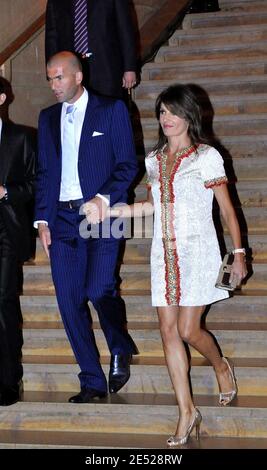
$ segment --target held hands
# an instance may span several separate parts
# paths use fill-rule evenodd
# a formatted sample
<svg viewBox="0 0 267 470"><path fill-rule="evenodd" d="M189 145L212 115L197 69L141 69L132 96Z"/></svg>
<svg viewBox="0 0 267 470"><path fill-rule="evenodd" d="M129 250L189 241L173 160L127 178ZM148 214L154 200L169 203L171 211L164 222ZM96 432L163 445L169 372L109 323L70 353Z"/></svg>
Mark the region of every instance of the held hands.
<svg viewBox="0 0 267 470"><path fill-rule="evenodd" d="M229 281L231 285L232 284L239 286L244 278L245 278L247 274L246 261L245 256L242 254L236 254L232 265L230 277Z"/></svg>
<svg viewBox="0 0 267 470"><path fill-rule="evenodd" d="M96 224L102 222L109 215L108 212L108 207L104 200L99 197L94 197L94 198L87 202L83 204L82 209L83 213L84 213L89 224Z"/></svg>

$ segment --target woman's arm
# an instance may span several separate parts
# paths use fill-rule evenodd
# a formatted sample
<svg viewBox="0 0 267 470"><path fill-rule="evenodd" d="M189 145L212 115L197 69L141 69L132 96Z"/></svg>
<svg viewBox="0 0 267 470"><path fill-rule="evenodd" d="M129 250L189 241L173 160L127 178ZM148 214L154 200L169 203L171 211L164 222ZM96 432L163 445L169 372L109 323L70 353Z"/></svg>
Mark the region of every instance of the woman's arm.
<svg viewBox="0 0 267 470"><path fill-rule="evenodd" d="M119 206L115 206L110 208L108 216L112 217L121 217L126 218L134 217L151 216L154 212L153 198L152 196L150 187L148 187L147 194L147 199L144 201L137 202L133 204L129 205L125 204Z"/></svg>
<svg viewBox="0 0 267 470"><path fill-rule="evenodd" d="M213 188L215 196L220 208L221 213L229 231L233 244L234 249L238 249L242 248L241 243L241 236L238 221L231 201L226 183ZM247 275L247 271L245 261L245 257L243 253L235 253L231 272L230 281L231 283L234 279L237 281L237 285L239 285L244 277Z"/></svg>

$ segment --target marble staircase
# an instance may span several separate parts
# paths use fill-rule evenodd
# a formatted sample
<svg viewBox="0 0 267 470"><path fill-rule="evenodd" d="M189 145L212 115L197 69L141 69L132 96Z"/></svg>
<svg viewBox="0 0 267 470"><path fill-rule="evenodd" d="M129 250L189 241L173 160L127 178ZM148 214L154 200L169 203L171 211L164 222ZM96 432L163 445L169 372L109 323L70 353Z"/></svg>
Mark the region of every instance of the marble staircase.
<svg viewBox="0 0 267 470"><path fill-rule="evenodd" d="M159 51L153 63L145 64L142 73L142 81L135 92L134 101L140 113L145 150L149 151L155 142L157 127L153 111L155 98L162 89L174 82L191 82L202 86L208 93L215 112L214 130L226 149L237 180L231 191L240 220L245 221L242 230L250 251L250 275L244 287L227 301L213 305L207 318L207 326L218 341L225 355L233 358L239 389L238 399L229 407L218 407L218 388L212 368L193 348L191 375L195 401L203 416L200 445L192 436L187 448L267 448L267 184L267 48L267 2L258 0L220 0L221 12L186 15L182 26ZM140 355L134 357L129 381L119 394L84 405L74 405L67 402L69 396L79 390L77 375L79 371L62 325L57 306L48 263L38 241L36 259L24 266L24 291L21 299L24 321L23 363L24 367L24 399L7 409L0 409L0 448L166 448L166 437L175 429L178 412L164 359L155 310L150 305L150 285L149 254L151 237L143 238L142 226L132 239L127 241L121 272L121 291L126 303L129 330L140 350ZM94 325L104 370L108 373L109 353L95 312L93 310ZM135 190L137 201L145 196L144 178ZM230 247L229 236L225 230L226 245Z"/></svg>

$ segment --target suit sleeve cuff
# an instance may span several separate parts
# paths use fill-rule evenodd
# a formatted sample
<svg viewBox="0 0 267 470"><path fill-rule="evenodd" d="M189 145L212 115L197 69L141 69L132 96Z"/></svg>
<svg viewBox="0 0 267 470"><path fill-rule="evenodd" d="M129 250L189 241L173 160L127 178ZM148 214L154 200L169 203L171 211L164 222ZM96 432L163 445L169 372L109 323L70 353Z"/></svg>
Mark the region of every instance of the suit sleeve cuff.
<svg viewBox="0 0 267 470"><path fill-rule="evenodd" d="M38 229L38 224L42 224L40 223L47 225L48 227L48 222L43 220L36 220L38 221L34 221L33 226L34 228Z"/></svg>
<svg viewBox="0 0 267 470"><path fill-rule="evenodd" d="M110 203L109 198L98 193L97 192L96 197L97 197L101 198L107 205L108 208L110 205Z"/></svg>

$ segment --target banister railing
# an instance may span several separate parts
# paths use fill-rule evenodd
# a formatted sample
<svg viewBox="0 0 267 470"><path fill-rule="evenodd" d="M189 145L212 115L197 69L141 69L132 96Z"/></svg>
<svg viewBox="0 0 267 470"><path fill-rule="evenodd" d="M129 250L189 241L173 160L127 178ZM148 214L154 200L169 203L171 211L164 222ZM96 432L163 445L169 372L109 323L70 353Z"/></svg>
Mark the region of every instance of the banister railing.
<svg viewBox="0 0 267 470"><path fill-rule="evenodd" d="M165 41L172 35L176 28L182 21L185 14L194 0L166 0L166 1L154 16L148 19L146 23L141 27L140 34L140 53L141 65L151 60Z"/></svg>
<svg viewBox="0 0 267 470"><path fill-rule="evenodd" d="M32 37L36 33L44 26L45 22L45 13L44 13L38 17L30 26L13 41L10 44L10 45L0 52L0 66L3 64L15 54L23 45L29 41Z"/></svg>

